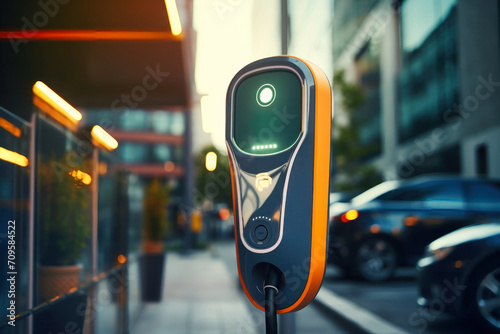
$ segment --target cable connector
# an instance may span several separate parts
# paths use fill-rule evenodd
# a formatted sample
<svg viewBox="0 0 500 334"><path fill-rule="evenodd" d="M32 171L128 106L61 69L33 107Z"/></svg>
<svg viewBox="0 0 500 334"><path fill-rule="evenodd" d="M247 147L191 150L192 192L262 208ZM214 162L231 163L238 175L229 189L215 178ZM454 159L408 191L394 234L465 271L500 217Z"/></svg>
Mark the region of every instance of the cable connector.
<svg viewBox="0 0 500 334"><path fill-rule="evenodd" d="M265 305L266 331L267 334L277 334L277 326L276 303L276 296L279 292L280 285L282 276L281 271L273 265L269 265L264 283Z"/></svg>

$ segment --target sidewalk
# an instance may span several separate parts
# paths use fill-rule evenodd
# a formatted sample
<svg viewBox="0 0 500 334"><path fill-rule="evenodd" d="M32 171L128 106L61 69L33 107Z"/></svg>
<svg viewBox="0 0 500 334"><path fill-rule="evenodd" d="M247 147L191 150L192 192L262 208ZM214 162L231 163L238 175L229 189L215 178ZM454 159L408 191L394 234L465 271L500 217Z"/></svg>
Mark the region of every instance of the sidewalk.
<svg viewBox="0 0 500 334"><path fill-rule="evenodd" d="M195 252L189 255L183 255L176 253L168 253L166 263L166 274L163 299L161 303L147 303L139 319L132 332L137 333L162 334L166 333L175 334L249 333L250 334L263 332L254 321L257 317L250 313L243 296L238 289L234 280L222 260L215 258L211 252Z"/></svg>
<svg viewBox="0 0 500 334"><path fill-rule="evenodd" d="M249 302L239 286L234 250L234 244L231 242L215 243L209 251L197 251L187 255L172 252L167 254L163 301L159 303L150 303L146 304L136 324L133 328L132 334L148 333L153 334L225 334L229 333L248 334L265 333L264 320L264 313L258 310ZM348 333L345 328L337 326L331 318L312 304L296 313L296 332L312 334L318 333Z"/></svg>

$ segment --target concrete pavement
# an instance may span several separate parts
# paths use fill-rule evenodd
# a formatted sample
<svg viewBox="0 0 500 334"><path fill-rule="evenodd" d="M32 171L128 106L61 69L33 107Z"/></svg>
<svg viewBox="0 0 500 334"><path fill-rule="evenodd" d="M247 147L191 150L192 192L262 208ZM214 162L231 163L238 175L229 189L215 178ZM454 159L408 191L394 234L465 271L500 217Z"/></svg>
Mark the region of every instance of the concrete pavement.
<svg viewBox="0 0 500 334"><path fill-rule="evenodd" d="M215 243L208 251L196 251L188 255L171 252L167 254L166 270L163 299L160 303L147 303L131 333L145 333L194 334L239 333L244 334L265 333L264 322L264 313L252 306L242 291L237 276L234 246L232 242ZM296 333L318 334L331 333L353 333L353 328L341 323L336 319L316 305L312 304L294 314L296 325Z"/></svg>

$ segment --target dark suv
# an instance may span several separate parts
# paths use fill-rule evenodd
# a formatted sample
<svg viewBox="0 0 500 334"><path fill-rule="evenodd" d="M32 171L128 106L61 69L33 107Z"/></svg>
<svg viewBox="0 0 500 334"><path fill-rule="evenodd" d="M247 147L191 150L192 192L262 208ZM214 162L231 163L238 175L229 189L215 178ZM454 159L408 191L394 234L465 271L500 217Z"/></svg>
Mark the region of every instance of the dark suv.
<svg viewBox="0 0 500 334"><path fill-rule="evenodd" d="M346 271L370 281L385 281L392 276L397 266L413 266L423 254L426 245L443 235L464 226L488 221L495 218L500 218L500 181L454 177L427 177L423 176L406 181L390 181L380 184L353 198L348 207L344 207L342 212L333 213L330 226L330 244L329 261L336 264Z"/></svg>

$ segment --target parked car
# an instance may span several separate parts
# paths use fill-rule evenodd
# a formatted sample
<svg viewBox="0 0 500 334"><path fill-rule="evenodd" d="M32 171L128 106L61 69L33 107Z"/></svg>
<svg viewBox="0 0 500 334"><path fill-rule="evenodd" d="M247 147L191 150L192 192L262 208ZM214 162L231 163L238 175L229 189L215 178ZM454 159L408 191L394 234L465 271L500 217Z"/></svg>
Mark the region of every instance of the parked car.
<svg viewBox="0 0 500 334"><path fill-rule="evenodd" d="M348 208L344 207L342 212L333 212L330 227L329 260L344 269L347 273L351 273L370 281L382 281L390 278L398 266L414 266L428 244L441 236L459 228L480 221L486 221L500 217L500 181L454 177L424 176L405 181L390 181L382 183L353 198Z"/></svg>
<svg viewBox="0 0 500 334"><path fill-rule="evenodd" d="M465 227L444 236L434 241L427 247L424 257L417 262L419 295L417 302L420 306L435 314L445 312L460 315L465 312L473 316L487 328L500 332L500 220L499 222Z"/></svg>

